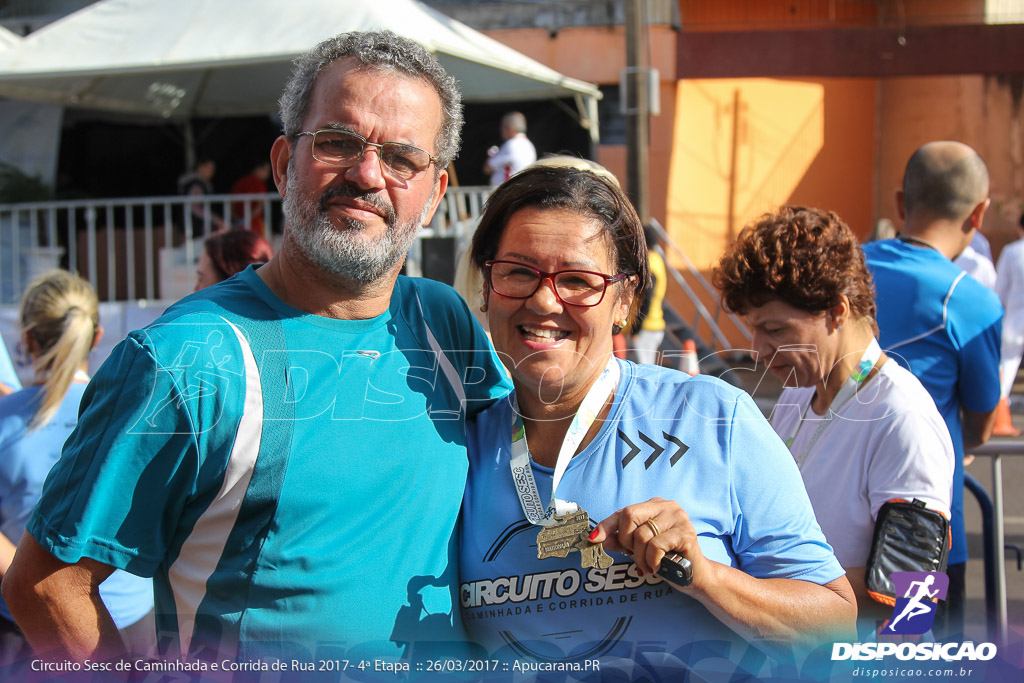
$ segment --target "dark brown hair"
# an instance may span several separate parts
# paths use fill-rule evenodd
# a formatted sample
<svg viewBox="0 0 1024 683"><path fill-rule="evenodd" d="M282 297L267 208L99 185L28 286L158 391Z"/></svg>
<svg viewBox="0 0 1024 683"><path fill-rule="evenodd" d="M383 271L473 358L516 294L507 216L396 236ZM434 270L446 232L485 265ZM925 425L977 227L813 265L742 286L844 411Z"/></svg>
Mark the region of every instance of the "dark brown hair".
<svg viewBox="0 0 1024 683"><path fill-rule="evenodd" d="M777 212L766 214L744 228L713 271L712 278L715 285L722 293L726 307L739 315L776 299L796 308L812 313L824 312L839 302L841 294L848 296L853 319L867 319L875 329L875 294L863 252L856 237L835 213L799 207L782 206Z"/></svg>
<svg viewBox="0 0 1024 683"><path fill-rule="evenodd" d="M508 221L518 211L528 208L565 210L599 222L612 250L611 255L617 271L637 276L638 280L629 314L628 324L632 323L651 283L648 264L648 254L642 224L629 200L614 182L590 171L564 166L535 166L518 173L500 185L488 199L472 242L471 256L474 263L482 272L486 261L494 258Z"/></svg>
<svg viewBox="0 0 1024 683"><path fill-rule="evenodd" d="M204 241L204 247L216 272L219 282L246 268L250 264L267 262L273 257L272 246L262 237L248 229L219 231L212 234Z"/></svg>

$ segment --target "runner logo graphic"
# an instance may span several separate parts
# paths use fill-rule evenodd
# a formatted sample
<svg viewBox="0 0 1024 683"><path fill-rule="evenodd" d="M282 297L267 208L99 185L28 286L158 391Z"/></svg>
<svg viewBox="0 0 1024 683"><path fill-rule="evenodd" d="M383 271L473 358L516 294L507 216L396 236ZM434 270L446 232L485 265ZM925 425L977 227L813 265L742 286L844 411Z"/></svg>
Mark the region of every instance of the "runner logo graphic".
<svg viewBox="0 0 1024 683"><path fill-rule="evenodd" d="M917 635L926 633L933 625L937 608L936 599L942 600L946 598L949 581L948 576L942 572L893 572L890 577L895 587L895 595L904 597L897 598L889 621L882 633Z"/></svg>

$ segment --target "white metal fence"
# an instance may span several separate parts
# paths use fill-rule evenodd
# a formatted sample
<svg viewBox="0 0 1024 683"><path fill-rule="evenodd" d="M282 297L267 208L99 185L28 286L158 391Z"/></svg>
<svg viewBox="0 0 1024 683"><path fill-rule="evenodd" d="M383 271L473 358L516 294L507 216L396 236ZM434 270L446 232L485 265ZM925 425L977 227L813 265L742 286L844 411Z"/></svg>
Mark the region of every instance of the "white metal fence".
<svg viewBox="0 0 1024 683"><path fill-rule="evenodd" d="M210 195L199 200L183 196L79 200L0 205L0 304L17 303L25 286L38 274L59 266L79 273L93 285L102 301L125 301L176 298L183 294L181 288L192 280L201 239L221 225L249 226L257 207L261 207L268 240L282 232L281 198L274 193L251 195ZM454 237L461 241L471 232L490 187L449 188L431 224L422 237Z"/></svg>
<svg viewBox="0 0 1024 683"><path fill-rule="evenodd" d="M283 225L280 195L275 194L211 195L199 199L183 196L80 200L0 205L0 305L17 305L25 286L37 275L55 267L69 268L89 280L103 302L173 301L193 290L195 266L204 237L221 224L240 226L250 225L257 207L262 208L265 235L277 246ZM447 266L453 275L456 254L465 247L474 230L490 187L449 188L434 217L410 252L406 271L413 275L428 275L431 261ZM657 226L668 250L687 265L686 274L670 267L670 274L689 302L692 333L706 339L712 348L730 348L727 334L719 326L720 307L712 314L705 302L714 306L718 296L678 246ZM744 339L750 334L735 316L728 317ZM427 248L427 239L448 238Z"/></svg>

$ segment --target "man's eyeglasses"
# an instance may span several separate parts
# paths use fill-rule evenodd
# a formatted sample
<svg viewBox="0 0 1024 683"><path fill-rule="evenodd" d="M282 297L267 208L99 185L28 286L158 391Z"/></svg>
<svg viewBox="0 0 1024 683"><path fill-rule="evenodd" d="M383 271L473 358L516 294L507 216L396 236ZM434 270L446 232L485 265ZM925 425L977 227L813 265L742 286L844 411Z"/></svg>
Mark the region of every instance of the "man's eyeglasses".
<svg viewBox="0 0 1024 683"><path fill-rule="evenodd" d="M487 260L485 265L490 286L495 293L505 297L517 299L528 299L537 291L544 280L550 280L557 298L566 305L582 307L591 307L600 304L604 297L608 285L622 281L629 276L623 272L613 276L590 271L576 270L565 270L548 273L518 262L498 260Z"/></svg>
<svg viewBox="0 0 1024 683"><path fill-rule="evenodd" d="M432 163L436 164L438 159L422 149L411 145L391 142L373 143L358 134L334 129L322 129L315 131L301 131L296 136L312 136L312 154L315 160L328 165L347 168L359 163L364 154L366 147L376 148L382 169L387 174L397 179L408 180L425 171Z"/></svg>

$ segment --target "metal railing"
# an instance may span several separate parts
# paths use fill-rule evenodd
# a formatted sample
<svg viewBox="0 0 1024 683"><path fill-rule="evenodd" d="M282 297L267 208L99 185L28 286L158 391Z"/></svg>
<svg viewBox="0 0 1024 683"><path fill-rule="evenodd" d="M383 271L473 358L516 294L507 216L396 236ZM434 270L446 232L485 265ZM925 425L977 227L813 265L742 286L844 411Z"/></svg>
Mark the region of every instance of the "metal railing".
<svg viewBox="0 0 1024 683"><path fill-rule="evenodd" d="M26 285L38 274L59 266L79 273L93 285L102 301L175 298L181 293L166 291L170 269L191 277L202 238L221 226L243 227L252 225L254 216L262 210L262 232L270 238L282 232L281 197L275 193L264 194L155 197L95 199L0 205L0 303L17 303ZM449 188L431 224L421 236L464 236L473 227L490 188L484 187Z"/></svg>
<svg viewBox="0 0 1024 683"><path fill-rule="evenodd" d="M1005 536L1003 502L1002 456L1024 456L1024 440L1000 440L988 442L969 451L971 455L992 457L992 476L991 511L987 510L989 501L985 501L984 489L967 474L968 487L978 500L982 509L985 556L984 561L986 577L986 603L989 619L994 622L998 642L1005 643L1007 634L1007 607L1005 557ZM987 512L992 516L989 520Z"/></svg>
<svg viewBox="0 0 1024 683"><path fill-rule="evenodd" d="M718 323L720 314L723 310L720 303L716 306L716 313L712 315L697 290L691 285L689 280L693 281L711 301L719 302L720 296L703 275L694 265L679 246L670 238L667 232L655 219L651 219L650 224L668 249L657 248L658 252L663 256L668 276L681 288L694 311L692 321L689 325L693 333L701 337L700 326L701 321L705 324L711 336L705 340L710 350L714 351L719 348L723 350L729 349L733 346ZM729 319L747 342L753 338L744 322L736 315L726 312ZM686 274L679 271L670 261L668 252L678 258L686 268Z"/></svg>
<svg viewBox="0 0 1024 683"><path fill-rule="evenodd" d="M37 275L59 266L79 273L93 285L101 301L174 299L192 290L190 284L203 238L221 226L240 227L251 226L258 213L263 217L256 225L270 240L284 230L279 194L255 194L93 199L0 205L0 304L17 303L26 285ZM690 325L693 334L706 341L710 350L730 348L730 342L718 323L719 306L713 316L703 301L718 301L718 295L681 249L656 221L651 221L664 242L668 274L684 293L695 314ZM421 232L420 238L453 237L462 248L472 235L491 187L449 187L430 225ZM729 313L732 322L749 341L750 335L740 318ZM420 250L414 248L410 256L410 272L419 273L415 259ZM668 254L686 266L685 275L669 262Z"/></svg>

